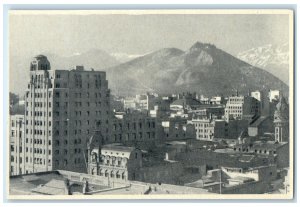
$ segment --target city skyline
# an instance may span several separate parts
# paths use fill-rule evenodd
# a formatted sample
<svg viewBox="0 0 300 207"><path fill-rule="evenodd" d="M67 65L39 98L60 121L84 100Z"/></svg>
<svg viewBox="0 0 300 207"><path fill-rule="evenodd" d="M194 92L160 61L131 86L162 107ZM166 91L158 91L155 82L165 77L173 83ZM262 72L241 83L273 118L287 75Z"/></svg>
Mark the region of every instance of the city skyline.
<svg viewBox="0 0 300 207"><path fill-rule="evenodd" d="M54 196L64 196L92 198L87 195L103 198L107 195L130 196L144 196L160 195L170 199L177 194L199 198L224 198L228 195L240 196L245 193L249 198L292 199L294 191L294 168L293 151L294 135L293 122L294 98L291 47L292 11L248 11L232 10L221 14L214 11L199 13L192 11L183 11L175 14L170 11L158 14L149 14L154 11L133 11L129 14L109 11L99 14L95 11L49 12L15 11L10 13L10 91L17 89L24 91L24 99L10 92L9 119L9 155L9 186L8 195L13 199L19 195L28 196L35 195L39 198ZM268 41L282 46L274 48L269 42L265 47L258 46ZM117 61L112 55L122 57L125 62ZM282 80L281 75L288 70L288 74ZM135 58L127 63L126 58Z"/></svg>

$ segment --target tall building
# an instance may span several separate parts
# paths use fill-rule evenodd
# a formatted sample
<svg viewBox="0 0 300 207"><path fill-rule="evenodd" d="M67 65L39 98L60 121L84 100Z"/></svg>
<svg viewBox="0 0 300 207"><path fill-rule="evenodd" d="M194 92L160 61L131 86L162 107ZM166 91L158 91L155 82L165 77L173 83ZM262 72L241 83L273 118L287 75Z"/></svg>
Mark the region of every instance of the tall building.
<svg viewBox="0 0 300 207"><path fill-rule="evenodd" d="M276 105L276 109L274 115L275 134L275 141L280 142L288 142L289 140L289 107L284 97L280 97L278 104Z"/></svg>
<svg viewBox="0 0 300 207"><path fill-rule="evenodd" d="M10 116L10 167L10 175L16 175L23 174L24 172L25 167L24 152L24 115L20 114L15 114Z"/></svg>
<svg viewBox="0 0 300 207"><path fill-rule="evenodd" d="M108 139L109 131L110 99L110 92L108 89L108 83L105 72L91 70L87 71L81 66L76 66L76 68L71 70L51 70L51 66L46 56L40 55L34 58L30 66L30 81L27 88L25 98L25 161L25 173L28 173L61 169L80 172L87 172L87 151L86 147L87 141L91 134L96 129L101 131L102 140Z"/></svg>

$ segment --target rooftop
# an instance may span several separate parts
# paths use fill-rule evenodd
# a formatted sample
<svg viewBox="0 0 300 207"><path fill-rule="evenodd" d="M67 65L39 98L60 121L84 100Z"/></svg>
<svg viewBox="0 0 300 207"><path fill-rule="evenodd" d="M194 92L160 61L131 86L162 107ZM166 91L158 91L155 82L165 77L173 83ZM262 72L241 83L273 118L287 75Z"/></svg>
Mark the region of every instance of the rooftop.
<svg viewBox="0 0 300 207"><path fill-rule="evenodd" d="M269 118L269 117L262 116L260 117L252 123L251 123L250 127L257 127Z"/></svg>
<svg viewBox="0 0 300 207"><path fill-rule="evenodd" d="M116 151L127 152L131 152L136 148L132 147L129 147L121 145L123 144L117 143L112 143L114 144L110 144L104 145L102 146L102 150L111 150Z"/></svg>

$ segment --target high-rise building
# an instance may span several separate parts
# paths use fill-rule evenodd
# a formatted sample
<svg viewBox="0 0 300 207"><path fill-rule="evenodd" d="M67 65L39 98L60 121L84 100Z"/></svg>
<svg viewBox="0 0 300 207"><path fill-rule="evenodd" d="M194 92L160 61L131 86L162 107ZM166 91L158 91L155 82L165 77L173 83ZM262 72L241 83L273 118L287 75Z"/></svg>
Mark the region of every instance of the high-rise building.
<svg viewBox="0 0 300 207"><path fill-rule="evenodd" d="M30 66L30 81L27 88L25 98L25 134L24 139L26 151L25 152L25 173L28 173L61 169L80 172L87 172L87 151L86 146L89 138L95 129L100 130L101 132L102 141L108 140L109 132L110 101L110 92L108 89L108 83L105 72L90 70L86 70L81 66L76 66L76 68L71 70L51 70L50 63L46 56L40 55L34 58Z"/></svg>

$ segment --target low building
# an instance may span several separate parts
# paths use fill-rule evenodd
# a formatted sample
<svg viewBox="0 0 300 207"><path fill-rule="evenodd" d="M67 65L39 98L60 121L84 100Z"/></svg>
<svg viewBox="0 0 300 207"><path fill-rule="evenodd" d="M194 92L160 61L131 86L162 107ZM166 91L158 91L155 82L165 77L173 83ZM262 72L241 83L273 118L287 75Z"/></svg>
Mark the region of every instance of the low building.
<svg viewBox="0 0 300 207"><path fill-rule="evenodd" d="M224 116L224 106L222 105L202 105L196 109L192 110L189 111L189 113L199 116L206 116L207 118L212 117L216 119L222 119Z"/></svg>
<svg viewBox="0 0 300 207"><path fill-rule="evenodd" d="M191 94L185 94L181 97L183 98L180 98L171 103L170 106L171 110L176 111L184 110L185 109L189 110L190 109L194 109L201 105L200 101L199 101Z"/></svg>
<svg viewBox="0 0 300 207"><path fill-rule="evenodd" d="M89 174L93 175L97 175L112 181L112 180L117 183L123 183L128 180L134 180L138 179L139 171L138 171L142 166L142 151L133 147L126 147L116 143L114 144L103 145L100 150L97 147L90 149L89 159L88 166L88 170Z"/></svg>
<svg viewBox="0 0 300 207"><path fill-rule="evenodd" d="M70 199L72 195L103 195L103 199L107 195L116 195L128 198L132 198L133 195L144 196L144 198L149 198L148 195L155 195L159 194L166 195L175 194L179 195L186 194L209 194L214 195L214 193L210 192L206 189L160 183L151 183L136 181L131 181L129 180L123 183L118 184L113 181L109 181L105 178L94 175L61 170L53 171L33 173L26 175L10 176L9 182L10 186L9 191L9 196L26 195L33 195L36 197L48 195L60 195L65 196Z"/></svg>
<svg viewBox="0 0 300 207"><path fill-rule="evenodd" d="M278 168L282 168L289 167L289 144L287 143L280 143L273 141L254 141L256 142L251 142L247 143L237 144L234 148L235 151L246 153L251 153L268 156L269 158L274 157L274 161L276 162Z"/></svg>

